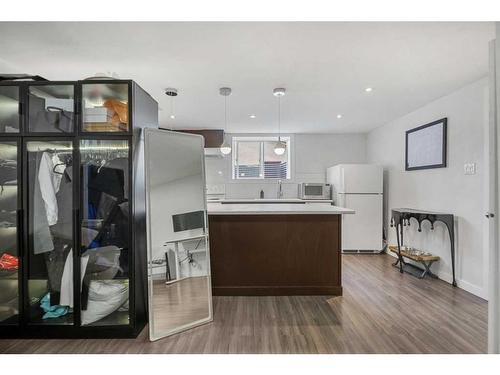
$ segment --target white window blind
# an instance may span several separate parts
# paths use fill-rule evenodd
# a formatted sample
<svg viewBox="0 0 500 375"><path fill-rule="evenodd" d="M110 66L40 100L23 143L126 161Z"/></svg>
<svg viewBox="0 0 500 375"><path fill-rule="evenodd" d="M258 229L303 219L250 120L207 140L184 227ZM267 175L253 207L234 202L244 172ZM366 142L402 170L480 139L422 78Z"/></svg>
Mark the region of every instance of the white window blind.
<svg viewBox="0 0 500 375"><path fill-rule="evenodd" d="M260 138L252 137L235 137L233 140L233 161L232 165L233 175L233 179L290 179L290 141L289 137L280 137L287 144L286 151L283 155L275 155L274 148L277 139L269 137Z"/></svg>

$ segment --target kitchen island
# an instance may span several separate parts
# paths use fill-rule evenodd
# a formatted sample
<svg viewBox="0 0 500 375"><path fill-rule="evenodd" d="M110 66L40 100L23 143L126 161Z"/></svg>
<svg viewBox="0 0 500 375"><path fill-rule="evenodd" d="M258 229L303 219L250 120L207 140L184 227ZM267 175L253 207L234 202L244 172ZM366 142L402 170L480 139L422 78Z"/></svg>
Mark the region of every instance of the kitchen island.
<svg viewBox="0 0 500 375"><path fill-rule="evenodd" d="M354 214L353 210L342 208L327 204L261 203L235 204L208 203L212 290L214 295L342 295L341 272L341 236L342 214Z"/></svg>

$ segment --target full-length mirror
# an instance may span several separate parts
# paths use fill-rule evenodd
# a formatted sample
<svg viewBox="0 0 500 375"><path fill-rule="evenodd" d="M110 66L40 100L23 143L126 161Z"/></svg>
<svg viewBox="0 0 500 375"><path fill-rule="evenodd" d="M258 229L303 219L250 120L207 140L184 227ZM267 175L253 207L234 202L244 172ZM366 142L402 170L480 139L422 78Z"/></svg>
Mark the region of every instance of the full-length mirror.
<svg viewBox="0 0 500 375"><path fill-rule="evenodd" d="M203 145L203 138L200 136L153 129L145 129L145 153L148 229L148 270L150 339L154 340L212 321L212 306L207 222L206 217L205 180Z"/></svg>

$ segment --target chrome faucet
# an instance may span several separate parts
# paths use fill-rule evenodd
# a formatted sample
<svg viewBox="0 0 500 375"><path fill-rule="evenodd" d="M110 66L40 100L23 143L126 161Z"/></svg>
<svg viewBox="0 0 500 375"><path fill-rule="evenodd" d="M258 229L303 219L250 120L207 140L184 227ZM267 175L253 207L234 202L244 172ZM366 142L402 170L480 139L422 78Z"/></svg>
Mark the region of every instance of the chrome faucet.
<svg viewBox="0 0 500 375"><path fill-rule="evenodd" d="M278 199L282 199L283 198L282 181L280 178L278 181L278 186L277 197Z"/></svg>

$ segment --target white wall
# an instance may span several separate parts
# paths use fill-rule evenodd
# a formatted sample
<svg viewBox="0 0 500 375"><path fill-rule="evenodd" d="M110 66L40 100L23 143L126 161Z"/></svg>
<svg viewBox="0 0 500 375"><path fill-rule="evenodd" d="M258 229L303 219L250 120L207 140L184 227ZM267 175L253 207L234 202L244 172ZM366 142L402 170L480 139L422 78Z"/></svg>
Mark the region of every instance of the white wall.
<svg viewBox="0 0 500 375"><path fill-rule="evenodd" d="M433 102L415 111L370 132L367 137L367 161L382 165L384 169L384 205L385 227L388 231L390 244L397 243L394 228L388 228L391 208L402 207L453 213L456 217L456 262L457 282L460 287L484 298L487 298L487 256L483 248L484 202L484 181L485 177L484 150L485 145L484 134L487 121L488 95L488 80L484 78ZM405 131L444 117L448 117L448 167L444 168L405 172L404 165ZM447 281L451 281L451 265L449 247L449 239L444 225L436 225L434 232L430 232L429 225L426 221L421 234L416 231L416 224L405 228L405 244L429 251L440 256L442 260L433 268L439 277ZM464 163L476 163L477 171L476 175L464 175Z"/></svg>
<svg viewBox="0 0 500 375"><path fill-rule="evenodd" d="M490 176L489 183L486 190L488 197L488 203L489 211L496 214L496 218L489 220L487 238L489 249L489 284L488 323L488 352L494 354L500 354L500 256L498 247L499 241L498 201L499 191L498 177L500 168L498 149L499 140L500 106L500 23L496 21L496 39L490 42L490 69L489 73L490 83L490 106L489 110L490 118L490 126L488 134L489 138Z"/></svg>
<svg viewBox="0 0 500 375"><path fill-rule="evenodd" d="M289 198L298 197L298 183L305 182L325 182L326 176L326 168L340 163L361 163L366 162L366 134L296 134L292 135L286 134L291 137L291 179L284 182L283 187L284 197ZM250 180L244 181L232 179L231 170L231 154L223 158L206 158L207 185L225 185L226 198L258 198L261 188L267 198L275 198L277 194L277 181L268 181ZM229 136L242 136L245 134L232 134ZM250 136L259 136L255 133Z"/></svg>

